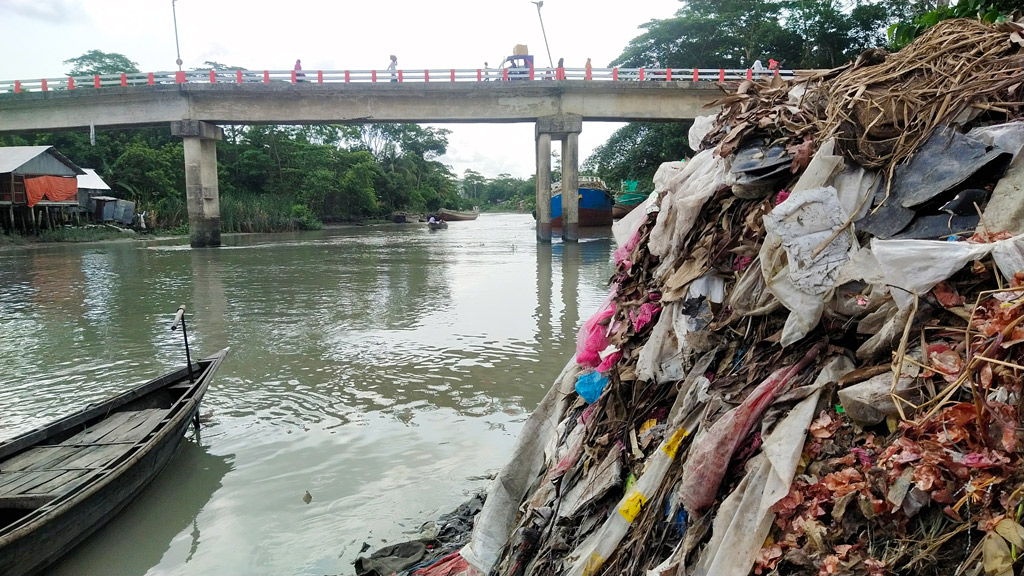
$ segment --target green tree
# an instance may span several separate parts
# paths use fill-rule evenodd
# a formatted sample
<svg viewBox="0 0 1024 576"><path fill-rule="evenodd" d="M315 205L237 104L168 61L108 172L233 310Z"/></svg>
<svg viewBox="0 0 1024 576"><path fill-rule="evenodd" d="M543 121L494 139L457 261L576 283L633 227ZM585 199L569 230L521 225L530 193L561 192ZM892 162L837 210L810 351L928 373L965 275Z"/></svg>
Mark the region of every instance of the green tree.
<svg viewBox="0 0 1024 576"><path fill-rule="evenodd" d="M658 168L663 162L682 159L693 154L688 145L688 133L693 121L678 123L631 123L615 132L604 145L598 147L584 163L584 170L598 174L610 185L614 187L623 180L639 180L638 191L653 191L653 177Z"/></svg>
<svg viewBox="0 0 1024 576"><path fill-rule="evenodd" d="M898 22L891 25L888 30L893 49L899 49L911 42L929 28L943 20L954 18L971 18L990 23L1002 19L1021 15L1022 7L1020 0L960 0L951 6L946 2L940 2L932 6L924 2L926 9L910 14L903 13Z"/></svg>
<svg viewBox="0 0 1024 576"><path fill-rule="evenodd" d="M66 75L70 76L101 75L139 72L138 64L122 54L116 53L108 53L93 49L80 56L63 61L63 64L72 66Z"/></svg>
<svg viewBox="0 0 1024 576"><path fill-rule="evenodd" d="M461 182L462 196L479 202L480 194L486 190L487 180L483 175L471 169L465 169Z"/></svg>

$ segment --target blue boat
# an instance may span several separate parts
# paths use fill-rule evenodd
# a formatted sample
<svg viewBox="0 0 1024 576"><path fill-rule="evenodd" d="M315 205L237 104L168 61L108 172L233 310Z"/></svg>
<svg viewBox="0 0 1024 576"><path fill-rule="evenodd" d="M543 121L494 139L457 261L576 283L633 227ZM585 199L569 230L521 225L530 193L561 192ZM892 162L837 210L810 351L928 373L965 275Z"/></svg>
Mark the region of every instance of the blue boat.
<svg viewBox="0 0 1024 576"><path fill-rule="evenodd" d="M578 194L579 200L579 227L603 227L610 226L613 220L612 211L614 198L612 194L600 179L585 179L581 178L579 182ZM553 187L551 202L552 227L560 228L562 224L562 206L561 193L559 189Z"/></svg>

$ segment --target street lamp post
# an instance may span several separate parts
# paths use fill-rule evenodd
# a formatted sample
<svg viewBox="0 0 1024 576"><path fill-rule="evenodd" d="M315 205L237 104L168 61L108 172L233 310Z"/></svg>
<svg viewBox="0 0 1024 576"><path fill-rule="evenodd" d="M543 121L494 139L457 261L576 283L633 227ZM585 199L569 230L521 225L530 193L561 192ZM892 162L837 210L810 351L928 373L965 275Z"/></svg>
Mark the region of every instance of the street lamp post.
<svg viewBox="0 0 1024 576"><path fill-rule="evenodd" d="M178 32L176 18L176 11L175 6L176 0L172 0L172 13L174 21L174 26L176 47L177 55L176 64L178 65L179 71L181 71L183 62L180 56L180 46L178 40Z"/></svg>
<svg viewBox="0 0 1024 576"><path fill-rule="evenodd" d="M547 40L542 17L541 14L541 9L544 3L544 0L535 1L531 0L537 7L538 12L538 16L540 20L540 24L542 29L542 34L544 38L547 54L549 58L549 66L554 69L554 66Z"/></svg>

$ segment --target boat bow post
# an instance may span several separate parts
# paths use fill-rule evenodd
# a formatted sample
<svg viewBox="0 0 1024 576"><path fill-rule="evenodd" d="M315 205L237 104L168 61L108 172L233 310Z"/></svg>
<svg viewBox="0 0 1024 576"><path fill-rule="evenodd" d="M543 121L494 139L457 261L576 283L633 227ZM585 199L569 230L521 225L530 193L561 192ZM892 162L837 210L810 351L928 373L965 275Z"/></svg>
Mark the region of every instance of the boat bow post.
<svg viewBox="0 0 1024 576"><path fill-rule="evenodd" d="M180 322L184 343L190 384L195 382L188 341L187 336L186 322L184 316L186 308L185 305L180 305L177 311L173 322L170 328L172 331L176 330ZM193 418L193 423L195 431L198 437L200 425L199 412L197 410Z"/></svg>

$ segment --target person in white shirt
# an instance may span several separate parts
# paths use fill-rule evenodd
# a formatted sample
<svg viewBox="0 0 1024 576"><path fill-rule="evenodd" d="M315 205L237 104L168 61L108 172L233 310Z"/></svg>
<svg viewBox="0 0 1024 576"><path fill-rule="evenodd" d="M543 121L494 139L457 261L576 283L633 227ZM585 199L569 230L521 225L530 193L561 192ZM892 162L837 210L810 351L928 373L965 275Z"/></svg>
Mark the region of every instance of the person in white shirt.
<svg viewBox="0 0 1024 576"><path fill-rule="evenodd" d="M397 68L397 55L390 55L390 63L387 69L391 74L391 82L397 82L396 72Z"/></svg>

